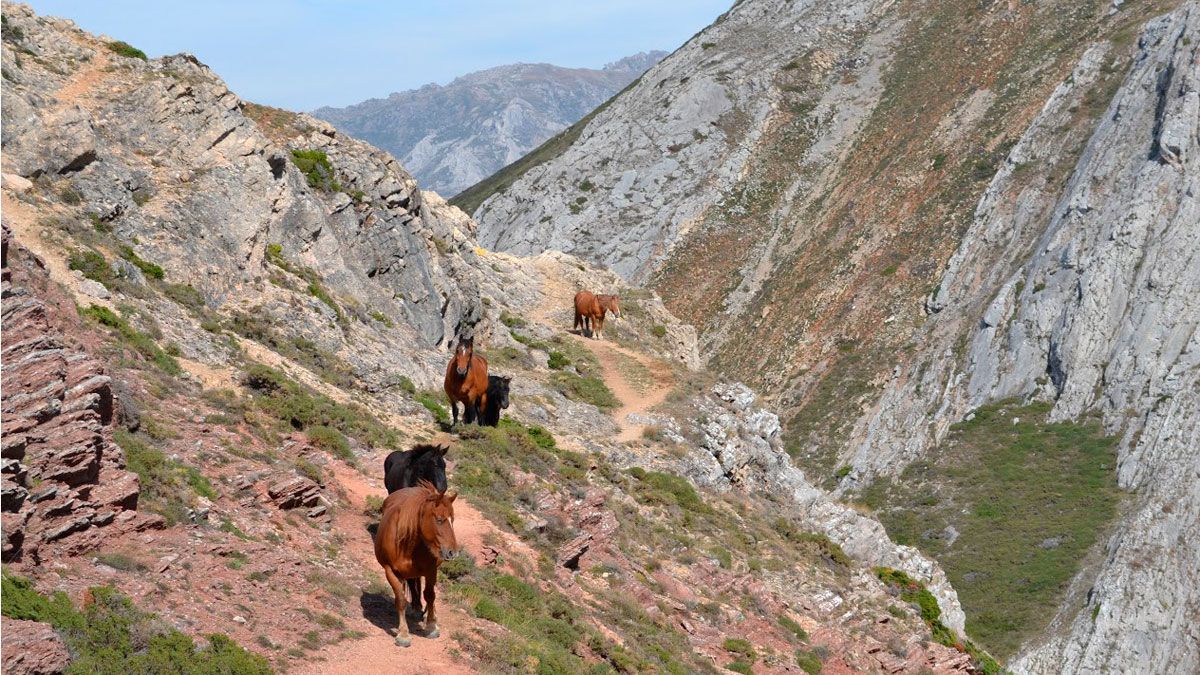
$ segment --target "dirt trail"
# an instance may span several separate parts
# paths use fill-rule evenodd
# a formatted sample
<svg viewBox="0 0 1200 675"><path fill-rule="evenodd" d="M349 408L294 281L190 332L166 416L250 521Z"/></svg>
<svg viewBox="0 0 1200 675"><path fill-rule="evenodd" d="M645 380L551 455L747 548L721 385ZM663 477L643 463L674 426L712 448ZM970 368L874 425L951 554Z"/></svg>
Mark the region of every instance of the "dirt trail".
<svg viewBox="0 0 1200 675"><path fill-rule="evenodd" d="M430 640L414 633L412 646L405 648L394 645L394 632L387 632L375 622L386 622L389 631L394 631L395 616L390 591L371 619L363 615L350 617L346 622L348 629L364 633L366 637L326 646L312 657L311 661L293 672L304 674L339 675L362 674L446 674L475 672L469 665L454 658L449 651L457 645L450 636L470 623L472 619L443 601L438 603L439 638ZM370 520L365 514L367 496L386 497L386 491L379 480L368 478L340 462L333 471L335 481L345 492L351 507L338 510L335 527L348 539L345 552L382 580L382 574L375 559L372 540L365 530ZM460 546L479 559L483 548L483 536L495 528L481 514L462 499L455 501L455 533ZM366 459L368 465L382 465L382 457Z"/></svg>
<svg viewBox="0 0 1200 675"><path fill-rule="evenodd" d="M644 414L662 402L675 385L675 379L671 368L666 362L626 348L611 341L591 339L569 331L567 337L591 352L601 364L603 380L621 404L612 414L620 429L617 440L623 442L638 439L646 426L629 420L630 414ZM544 280L541 302L531 313L534 320L550 327L566 331L573 323L573 300L577 289L569 284L549 266L553 263L535 258L534 265L540 269ZM606 324L607 330L615 334L619 328L611 318ZM634 372L644 370L649 380L635 378Z"/></svg>

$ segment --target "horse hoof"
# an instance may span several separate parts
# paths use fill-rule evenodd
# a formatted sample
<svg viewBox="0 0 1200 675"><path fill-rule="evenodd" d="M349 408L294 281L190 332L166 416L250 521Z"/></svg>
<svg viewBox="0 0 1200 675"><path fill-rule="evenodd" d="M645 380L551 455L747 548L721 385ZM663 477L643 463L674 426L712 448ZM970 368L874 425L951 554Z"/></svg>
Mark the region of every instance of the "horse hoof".
<svg viewBox="0 0 1200 675"><path fill-rule="evenodd" d="M395 645L402 647L411 647L412 641L410 638L402 636L396 636L395 641Z"/></svg>
<svg viewBox="0 0 1200 675"><path fill-rule="evenodd" d="M435 627L426 632L425 637L432 639L436 638L440 635L440 631Z"/></svg>

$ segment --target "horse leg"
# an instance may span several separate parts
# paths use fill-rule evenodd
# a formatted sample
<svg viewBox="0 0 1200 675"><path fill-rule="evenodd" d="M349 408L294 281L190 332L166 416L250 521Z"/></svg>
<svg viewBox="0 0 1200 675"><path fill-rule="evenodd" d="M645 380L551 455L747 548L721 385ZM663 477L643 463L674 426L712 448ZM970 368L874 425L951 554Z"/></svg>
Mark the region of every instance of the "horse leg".
<svg viewBox="0 0 1200 675"><path fill-rule="evenodd" d="M593 337L596 339L601 340L603 339L603 331L604 319L601 317L597 317L593 319L594 333Z"/></svg>
<svg viewBox="0 0 1200 675"><path fill-rule="evenodd" d="M469 424L476 423L477 419L477 406L471 401L469 400L464 403L464 424Z"/></svg>
<svg viewBox="0 0 1200 675"><path fill-rule="evenodd" d="M405 613L405 618L410 622L420 622L424 616L421 597L421 581L419 577L407 580L408 589L411 599Z"/></svg>
<svg viewBox="0 0 1200 675"><path fill-rule="evenodd" d="M434 607L435 599L436 595L434 590L437 577L436 566L434 571L425 577L425 582L424 597L426 608L425 636L432 639L438 637L439 633L436 622L436 617Z"/></svg>
<svg viewBox="0 0 1200 675"><path fill-rule="evenodd" d="M456 427L458 424L458 412L457 401L451 397L450 401L450 405L452 413L452 427Z"/></svg>
<svg viewBox="0 0 1200 675"><path fill-rule="evenodd" d="M408 602L404 587L398 578L390 567L384 566L385 576L394 593L395 605L398 617L398 623L397 634L395 638L395 644L404 647L411 646L411 640L405 616Z"/></svg>

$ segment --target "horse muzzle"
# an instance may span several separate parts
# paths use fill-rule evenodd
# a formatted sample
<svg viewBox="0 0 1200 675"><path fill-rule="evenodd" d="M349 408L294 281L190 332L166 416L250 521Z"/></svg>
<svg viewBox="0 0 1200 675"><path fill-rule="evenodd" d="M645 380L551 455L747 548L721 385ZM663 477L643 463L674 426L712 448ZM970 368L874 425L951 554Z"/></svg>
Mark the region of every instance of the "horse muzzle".
<svg viewBox="0 0 1200 675"><path fill-rule="evenodd" d="M468 368L456 368L456 371L457 375L461 377L465 377L468 371Z"/></svg>
<svg viewBox="0 0 1200 675"><path fill-rule="evenodd" d="M442 560L451 560L457 558L459 554L459 549L446 549L444 548L440 550Z"/></svg>

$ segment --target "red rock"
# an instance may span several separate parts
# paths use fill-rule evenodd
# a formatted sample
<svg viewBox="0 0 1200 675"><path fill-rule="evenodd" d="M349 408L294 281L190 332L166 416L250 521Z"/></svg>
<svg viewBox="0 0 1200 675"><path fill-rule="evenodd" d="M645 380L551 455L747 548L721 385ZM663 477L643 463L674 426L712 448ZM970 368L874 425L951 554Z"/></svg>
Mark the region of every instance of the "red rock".
<svg viewBox="0 0 1200 675"><path fill-rule="evenodd" d="M268 494L278 507L282 509L288 509L302 506L307 507L315 507L320 499L320 487L314 482L306 478L298 477L293 477L278 481L270 485L268 489Z"/></svg>
<svg viewBox="0 0 1200 675"><path fill-rule="evenodd" d="M70 663L70 655L61 638L49 624L15 619L5 616L0 618L0 631L3 635L3 670L6 675L48 675L62 672Z"/></svg>

